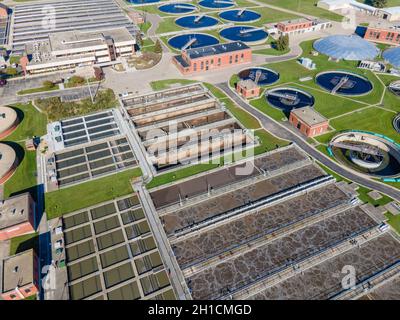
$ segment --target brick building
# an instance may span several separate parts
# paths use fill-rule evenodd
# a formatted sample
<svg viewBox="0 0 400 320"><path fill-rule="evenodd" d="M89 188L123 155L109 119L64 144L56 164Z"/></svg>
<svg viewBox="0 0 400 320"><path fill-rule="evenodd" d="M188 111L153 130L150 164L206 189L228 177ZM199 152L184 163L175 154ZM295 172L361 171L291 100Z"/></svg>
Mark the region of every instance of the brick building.
<svg viewBox="0 0 400 320"><path fill-rule="evenodd" d="M396 45L400 45L400 28L394 26L390 26L385 24L379 24L372 26L368 26L364 36L364 39L374 42L379 43L389 44Z"/></svg>
<svg viewBox="0 0 400 320"><path fill-rule="evenodd" d="M324 117L312 108L310 107L305 107L292 110L290 114L289 121L293 126L297 128L300 132L308 137L313 137L325 133L328 129L329 125L329 121Z"/></svg>
<svg viewBox="0 0 400 320"><path fill-rule="evenodd" d="M251 48L242 42L238 41L224 44L220 44L192 49L182 50L182 54L173 57L173 62L183 75L197 73L230 67L236 65L248 63L252 62L252 53Z"/></svg>
<svg viewBox="0 0 400 320"><path fill-rule="evenodd" d="M278 33L284 35L291 35L300 34L308 32L312 32L325 29L332 27L332 22L328 21L313 20L304 18L299 18L301 19L290 20L279 22L276 26Z"/></svg>
<svg viewBox="0 0 400 320"><path fill-rule="evenodd" d="M241 80L237 83L236 87L236 91L243 97L247 99L253 98L254 97L258 97L260 93L260 88L254 81L250 79L245 79L247 80Z"/></svg>
<svg viewBox="0 0 400 320"><path fill-rule="evenodd" d="M2 265L2 287L0 288L1 296L4 300L22 300L37 294L39 288L38 283L38 259L33 249L31 249L12 256L11 256L3 260Z"/></svg>
<svg viewBox="0 0 400 320"><path fill-rule="evenodd" d="M29 193L25 193L10 198L1 202L0 203L0 241L10 239L10 238L26 234L31 233L35 231L35 203L30 194Z"/></svg>

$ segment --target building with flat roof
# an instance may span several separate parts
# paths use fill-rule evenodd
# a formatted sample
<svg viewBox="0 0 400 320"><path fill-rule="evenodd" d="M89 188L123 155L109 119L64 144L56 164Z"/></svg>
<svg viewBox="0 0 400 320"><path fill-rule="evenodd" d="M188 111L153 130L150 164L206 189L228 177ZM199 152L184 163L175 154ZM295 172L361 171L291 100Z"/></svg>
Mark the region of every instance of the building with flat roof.
<svg viewBox="0 0 400 320"><path fill-rule="evenodd" d="M364 39L374 42L395 45L400 45L400 28L399 26L387 23L376 23L378 24L369 25L366 30L364 35Z"/></svg>
<svg viewBox="0 0 400 320"><path fill-rule="evenodd" d="M25 68L28 73L38 73L54 71L88 65L109 65L113 63L121 56L129 56L135 53L135 47L136 41L126 28L119 28L92 32L72 31L50 34L47 40L31 43L27 46L26 51L31 57L29 62Z"/></svg>
<svg viewBox="0 0 400 320"><path fill-rule="evenodd" d="M2 263L2 280L1 297L5 300L22 300L33 295L37 294L39 289L38 284L38 262L37 257L33 249L5 258Z"/></svg>
<svg viewBox="0 0 400 320"><path fill-rule="evenodd" d="M249 79L244 79L246 80L241 80L237 83L236 87L236 91L242 96L247 99L255 97L258 97L260 93L260 88L253 80Z"/></svg>
<svg viewBox="0 0 400 320"><path fill-rule="evenodd" d="M329 126L329 121L324 117L312 108L310 107L302 107L304 108L293 109L290 114L289 121L296 128L302 133L308 137L313 137L321 134L326 132Z"/></svg>
<svg viewBox="0 0 400 320"><path fill-rule="evenodd" d="M17 54L22 54L27 43L45 41L47 40L50 34L61 33L72 31L97 31L101 30L125 27L134 37L138 31L138 27L131 21L127 15L118 5L114 0L57 0L59 1L41 2L32 2L16 5L13 9L13 16L10 31L10 44L12 44L12 50ZM49 22L49 27L43 27L43 21Z"/></svg>
<svg viewBox="0 0 400 320"><path fill-rule="evenodd" d="M181 54L173 57L173 62L183 75L204 72L228 67L239 64L250 63L252 59L252 53L251 48L242 42L239 41L233 42L202 47L198 48L183 50Z"/></svg>
<svg viewBox="0 0 400 320"><path fill-rule="evenodd" d="M308 32L313 32L326 29L332 27L332 23L329 21L325 21L315 20L304 18L300 18L298 19L290 20L279 22L276 26L276 30L277 28L279 34L285 35L289 35L302 34Z"/></svg>
<svg viewBox="0 0 400 320"><path fill-rule="evenodd" d="M34 232L35 230L35 203L33 199L29 193L24 193L0 202L0 240L6 240L18 236Z"/></svg>

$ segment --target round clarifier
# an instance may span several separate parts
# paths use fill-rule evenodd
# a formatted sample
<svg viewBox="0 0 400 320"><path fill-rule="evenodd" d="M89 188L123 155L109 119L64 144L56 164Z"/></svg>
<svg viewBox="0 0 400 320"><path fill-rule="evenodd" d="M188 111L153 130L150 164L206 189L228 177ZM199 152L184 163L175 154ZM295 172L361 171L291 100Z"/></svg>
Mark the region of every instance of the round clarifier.
<svg viewBox="0 0 400 320"><path fill-rule="evenodd" d="M187 34L175 36L171 38L168 40L168 44L174 48L180 50L184 48L186 49L191 48L196 48L205 46L214 45L219 43L218 39L210 35L198 33L190 33L192 34Z"/></svg>
<svg viewBox="0 0 400 320"><path fill-rule="evenodd" d="M380 178L392 178L400 176L400 150L397 144L391 139L379 134L357 130L358 131L348 131L337 135L330 141L329 146L334 157L342 164L348 167L371 177Z"/></svg>
<svg viewBox="0 0 400 320"><path fill-rule="evenodd" d="M136 5L147 4L156 3L160 2L160 0L128 0L128 2Z"/></svg>
<svg viewBox="0 0 400 320"><path fill-rule="evenodd" d="M337 71L329 71L318 74L316 78L316 82L319 86L332 93L343 95L349 95L353 96L366 94L372 90L373 86L371 82L367 79L362 76L355 74L347 72Z"/></svg>
<svg viewBox="0 0 400 320"><path fill-rule="evenodd" d="M309 106L314 106L314 97L308 93L304 91L298 89L292 88L275 88L277 89L268 90L265 94L267 102L274 107L282 110L287 113L288 113L293 109Z"/></svg>
<svg viewBox="0 0 400 320"><path fill-rule="evenodd" d="M177 19L175 22L178 26L180 26L184 28L193 28L191 29L210 27L215 25L218 24L218 20L214 18L209 16L199 15L195 15L191 16L185 16Z"/></svg>
<svg viewBox="0 0 400 320"><path fill-rule="evenodd" d="M219 9L224 8L228 8L234 6L235 4L233 1L229 0L203 0L199 2L199 5L206 8Z"/></svg>
<svg viewBox="0 0 400 320"><path fill-rule="evenodd" d="M280 76L279 73L269 69L260 67L256 67L254 68L250 68L240 71L238 75L241 80L245 80L249 79L253 80L256 84L261 85L270 85L278 81Z"/></svg>
<svg viewBox="0 0 400 320"><path fill-rule="evenodd" d="M252 43L262 42L266 40L268 36L268 33L262 29L250 26L235 26L229 27L224 29L220 31L220 36L228 40L233 41L241 41L247 43L251 42Z"/></svg>
<svg viewBox="0 0 400 320"><path fill-rule="evenodd" d="M233 9L235 10L230 10L219 13L219 17L223 19L228 21L239 22L253 22L259 20L261 16L259 13L245 9Z"/></svg>
<svg viewBox="0 0 400 320"><path fill-rule="evenodd" d="M170 3L172 4L167 4L159 6L158 9L163 12L165 13L174 14L183 14L190 13L196 10L197 8L193 4L181 3Z"/></svg>

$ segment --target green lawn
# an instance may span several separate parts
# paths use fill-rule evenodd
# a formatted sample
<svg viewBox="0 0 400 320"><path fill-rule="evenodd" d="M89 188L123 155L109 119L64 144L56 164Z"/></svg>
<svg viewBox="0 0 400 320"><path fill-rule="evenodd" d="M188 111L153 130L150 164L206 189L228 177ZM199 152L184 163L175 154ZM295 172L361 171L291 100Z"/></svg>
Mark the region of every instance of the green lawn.
<svg viewBox="0 0 400 320"><path fill-rule="evenodd" d="M369 131L382 134L388 136L388 137L400 142L398 133L394 129L392 125L392 121L395 116L395 113L384 110L377 107L372 107L361 111L357 111L352 114L337 118L331 121L330 125L339 131L343 130L354 129L360 130ZM316 139L321 142L319 138Z"/></svg>
<svg viewBox="0 0 400 320"><path fill-rule="evenodd" d="M16 144L18 143L10 143L16 152L19 159L23 158L22 160L13 176L5 183L4 188L4 196L7 198L14 194L24 190L27 191L32 188L36 187L37 181L36 152L32 151L27 151L25 148L24 143Z"/></svg>
<svg viewBox="0 0 400 320"><path fill-rule="evenodd" d="M396 216L388 212L388 213L385 214L388 219L389 219L388 222L393 228L394 229L400 234L400 215L396 215Z"/></svg>
<svg viewBox="0 0 400 320"><path fill-rule="evenodd" d="M43 136L46 132L47 119L45 114L38 111L30 102L26 104L19 104L12 106L17 112L20 121L19 125L15 131L5 139L8 141L16 141L14 142L25 140L34 136Z"/></svg>
<svg viewBox="0 0 400 320"><path fill-rule="evenodd" d="M14 255L21 252L31 249L35 249L37 253L38 245L38 233L31 233L33 234L29 234L12 238L10 244L10 255Z"/></svg>
<svg viewBox="0 0 400 320"><path fill-rule="evenodd" d="M130 180L141 175L141 171L139 168L135 168L109 176L79 184L75 186L73 186L48 193L46 193L45 198L46 213L49 220L67 213L74 211L106 201L132 193L132 189Z"/></svg>
<svg viewBox="0 0 400 320"><path fill-rule="evenodd" d="M258 0L261 2L283 8L291 10L305 14L314 16L335 21L342 21L343 17L335 13L317 7L318 0Z"/></svg>

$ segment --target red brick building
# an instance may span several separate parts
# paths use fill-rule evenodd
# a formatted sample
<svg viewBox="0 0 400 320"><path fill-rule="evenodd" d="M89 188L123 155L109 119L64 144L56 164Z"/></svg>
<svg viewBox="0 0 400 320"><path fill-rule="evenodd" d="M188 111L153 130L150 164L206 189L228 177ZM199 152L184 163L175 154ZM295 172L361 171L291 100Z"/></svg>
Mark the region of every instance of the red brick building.
<svg viewBox="0 0 400 320"><path fill-rule="evenodd" d="M234 42L203 47L192 49L183 50L181 55L173 56L173 62L183 75L188 74L199 73L214 70L230 67L236 65L248 63L252 62L252 52L250 47L243 43L238 41L239 42Z"/></svg>
<svg viewBox="0 0 400 320"><path fill-rule="evenodd" d="M25 193L10 198L1 202L0 205L0 241L10 239L14 237L34 232L35 230L35 203L30 194L29 193Z"/></svg>
<svg viewBox="0 0 400 320"><path fill-rule="evenodd" d="M396 28L387 26L382 26L377 25L377 26L368 26L364 36L364 39L374 42L387 44L400 45L400 28Z"/></svg>
<svg viewBox="0 0 400 320"><path fill-rule="evenodd" d="M300 132L308 137L313 137L325 133L328 129L329 125L329 121L324 117L312 108L310 107L305 107L292 110L290 114L289 121L293 126L297 128Z"/></svg>
<svg viewBox="0 0 400 320"><path fill-rule="evenodd" d="M243 97L247 99L253 98L254 97L258 97L260 94L260 88L255 82L250 79L245 79L247 80L241 80L237 83L236 87L236 91Z"/></svg>
<svg viewBox="0 0 400 320"><path fill-rule="evenodd" d="M4 300L22 300L37 294L39 287L38 259L33 249L32 249L9 257L3 260L2 270L2 288L0 288L1 296Z"/></svg>

